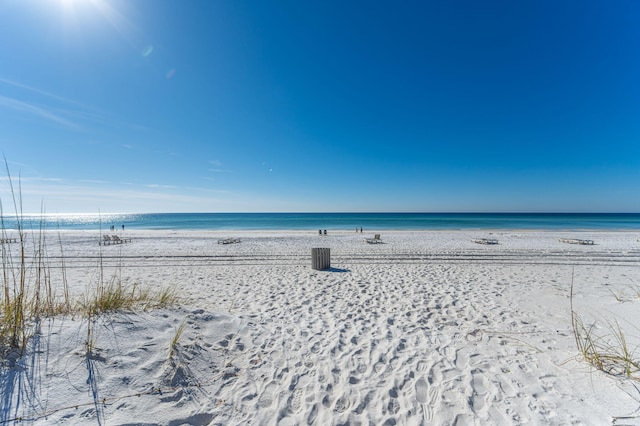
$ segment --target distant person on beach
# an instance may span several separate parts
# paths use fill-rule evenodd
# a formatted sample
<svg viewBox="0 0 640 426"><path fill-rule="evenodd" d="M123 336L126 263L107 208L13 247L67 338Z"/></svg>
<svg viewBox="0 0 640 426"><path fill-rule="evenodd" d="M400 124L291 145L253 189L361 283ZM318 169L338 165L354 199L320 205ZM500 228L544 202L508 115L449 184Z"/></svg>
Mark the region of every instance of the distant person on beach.
<svg viewBox="0 0 640 426"><path fill-rule="evenodd" d="M124 223L122 226L122 231L124 231L125 227Z"/></svg>

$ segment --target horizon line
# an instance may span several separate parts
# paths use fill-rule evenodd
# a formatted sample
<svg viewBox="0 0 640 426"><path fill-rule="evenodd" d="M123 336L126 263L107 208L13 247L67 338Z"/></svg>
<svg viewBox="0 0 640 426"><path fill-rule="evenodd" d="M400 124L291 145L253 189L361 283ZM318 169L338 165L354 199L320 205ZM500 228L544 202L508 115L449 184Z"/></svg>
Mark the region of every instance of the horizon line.
<svg viewBox="0 0 640 426"><path fill-rule="evenodd" d="M56 216L75 215L79 216L122 215L145 215L160 214L164 215L183 214L429 214L449 214L453 215L468 214L488 214L501 215L506 214L523 215L527 214L532 215L549 215L556 214L567 215L574 214L597 215L640 215L640 212L621 212L609 211L605 212L587 211L217 211L169 212L158 211L156 212L78 212L56 213L43 212L35 213L15 213L7 214L1 213L0 217L33 216Z"/></svg>

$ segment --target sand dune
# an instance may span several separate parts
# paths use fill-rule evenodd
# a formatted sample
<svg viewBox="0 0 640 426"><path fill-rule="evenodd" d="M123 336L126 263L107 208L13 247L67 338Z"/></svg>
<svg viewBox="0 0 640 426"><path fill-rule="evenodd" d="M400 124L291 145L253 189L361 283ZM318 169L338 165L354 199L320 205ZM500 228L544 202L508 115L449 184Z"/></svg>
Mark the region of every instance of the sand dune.
<svg viewBox="0 0 640 426"><path fill-rule="evenodd" d="M99 263L106 276L119 276L125 285L172 286L181 289L181 307L144 312L115 313L98 319L95 355L87 359L83 346L87 326L78 318L47 319L17 366L2 368L2 421L23 418L22 424L215 424L312 424L457 425L478 424L639 424L640 394L631 380L594 371L578 355L571 326L569 291L574 274L574 307L588 321L616 317L625 329L631 347L637 346L638 290L640 283L640 247L632 233L493 231L382 232L383 244L365 244L366 233L330 232L327 237L301 232L188 232L126 231L131 243L98 247L98 234L84 231L63 231L60 236L67 278L76 295L98 280ZM331 247L332 270L311 270L310 248ZM57 233L48 236L52 277L58 273ZM558 236L596 240L595 246L562 245ZM169 355L172 340L183 321L186 325L173 355ZM499 245L476 245L472 238L498 238ZM238 237L241 244L218 245L217 238Z"/></svg>

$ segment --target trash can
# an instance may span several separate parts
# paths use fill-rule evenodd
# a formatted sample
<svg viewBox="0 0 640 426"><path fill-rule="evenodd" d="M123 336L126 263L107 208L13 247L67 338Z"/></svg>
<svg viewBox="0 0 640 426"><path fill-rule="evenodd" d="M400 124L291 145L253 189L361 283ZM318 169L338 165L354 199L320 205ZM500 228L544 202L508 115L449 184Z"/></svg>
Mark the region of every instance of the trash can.
<svg viewBox="0 0 640 426"><path fill-rule="evenodd" d="M330 248L312 248L312 269L319 270L325 270L330 268Z"/></svg>

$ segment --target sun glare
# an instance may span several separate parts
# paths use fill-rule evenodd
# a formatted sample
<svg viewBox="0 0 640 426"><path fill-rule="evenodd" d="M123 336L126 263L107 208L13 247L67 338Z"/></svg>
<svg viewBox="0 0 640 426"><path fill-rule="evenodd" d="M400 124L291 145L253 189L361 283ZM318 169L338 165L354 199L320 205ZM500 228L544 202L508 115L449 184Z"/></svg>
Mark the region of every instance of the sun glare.
<svg viewBox="0 0 640 426"><path fill-rule="evenodd" d="M94 19L101 18L105 20L116 30L125 36L126 29L128 25L123 16L106 0L51 0L51 3L57 5L62 12L69 25L72 26L81 25L86 28L87 21Z"/></svg>
<svg viewBox="0 0 640 426"><path fill-rule="evenodd" d="M55 0L55 4L56 2L63 10L71 12L72 11L76 11L80 5L85 4L90 2L92 0Z"/></svg>
<svg viewBox="0 0 640 426"><path fill-rule="evenodd" d="M100 0L56 0L58 4L60 4L62 8L69 10L74 10L80 8L82 8L84 5L91 4L95 7L99 1Z"/></svg>
<svg viewBox="0 0 640 426"><path fill-rule="evenodd" d="M64 7L71 7L80 0L59 0L60 4Z"/></svg>
<svg viewBox="0 0 640 426"><path fill-rule="evenodd" d="M58 0L61 4L66 5L71 5L75 4L91 2L91 0Z"/></svg>

